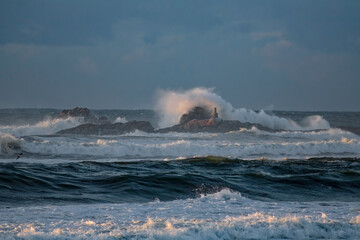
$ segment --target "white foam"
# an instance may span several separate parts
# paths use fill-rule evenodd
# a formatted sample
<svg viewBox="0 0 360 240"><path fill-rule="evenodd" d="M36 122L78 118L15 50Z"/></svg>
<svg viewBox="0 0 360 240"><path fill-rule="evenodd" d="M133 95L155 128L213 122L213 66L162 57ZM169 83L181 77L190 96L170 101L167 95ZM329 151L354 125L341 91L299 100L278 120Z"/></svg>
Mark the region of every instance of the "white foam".
<svg viewBox="0 0 360 240"><path fill-rule="evenodd" d="M253 133L260 137L260 138L265 136L269 137L286 139L295 140L301 139L308 140L340 140L345 137L351 139L360 139L359 136L353 133L336 128L326 129L328 130L305 131L288 131L272 132L262 131L256 128L255 126L250 129L241 129L238 131L233 131L226 134L240 135L245 132L249 133Z"/></svg>
<svg viewBox="0 0 360 240"><path fill-rule="evenodd" d="M339 130L328 130L317 132L292 132L270 133L257 133L254 135L246 135L242 132L234 132L227 134L206 135L206 134L192 136L191 134L175 135L168 134L164 136L160 134L150 134L145 137L133 136L128 136L87 138L77 137L72 138L66 137L33 137L21 142L21 147L27 152L47 155L51 154L60 155L68 154L73 155L89 155L101 157L129 158L129 157L142 159L150 157L164 159L175 159L179 157L207 156L210 155L244 159L257 159L262 158L273 159L294 158L305 159L311 157L334 157L338 156L347 157L356 157L360 156L360 139L355 135L349 133L339 134ZM266 137L258 137L257 134L270 134Z"/></svg>
<svg viewBox="0 0 360 240"><path fill-rule="evenodd" d="M187 199L164 202L158 200L148 203L100 204L65 206L38 206L0 209L0 239L112 239L116 238L133 239L360 239L360 233L359 214L357 210L360 206L358 202L329 202L325 204L314 202L264 202L244 198L238 193L223 189L216 193L193 199Z"/></svg>
<svg viewBox="0 0 360 240"><path fill-rule="evenodd" d="M0 154L10 154L14 152L13 146L14 147L15 147L19 146L17 138L10 134L2 133L0 131Z"/></svg>
<svg viewBox="0 0 360 240"><path fill-rule="evenodd" d="M198 87L185 91L170 91L160 90L158 93L158 100L155 108L159 113L162 118L159 124L160 127L168 127L179 123L180 117L196 106L199 106L207 108L211 111L215 106L218 110L221 118L229 120L237 120L244 122L257 123L273 129L297 130L327 129L331 127L328 122L319 115L307 117L299 124L292 120L267 114L262 110L258 112L243 108L234 108L231 104L227 102L220 96L214 93L214 89Z"/></svg>
<svg viewBox="0 0 360 240"><path fill-rule="evenodd" d="M203 200L211 201L213 200L218 201L222 200L235 201L243 201L248 199L244 197L238 192L232 191L228 188L225 188L217 192L210 194L200 194L200 199Z"/></svg>
<svg viewBox="0 0 360 240"><path fill-rule="evenodd" d="M74 127L82 123L83 122L83 118L75 118L69 117L71 118L61 119L49 119L41 121L33 125L28 125L30 124L17 126L10 125L12 126L0 126L0 132L4 133L8 133L18 137L20 136L31 135L37 135L52 134L63 129Z"/></svg>
<svg viewBox="0 0 360 240"><path fill-rule="evenodd" d="M113 123L119 123L117 122L124 123L128 122L125 117L117 117L114 121Z"/></svg>

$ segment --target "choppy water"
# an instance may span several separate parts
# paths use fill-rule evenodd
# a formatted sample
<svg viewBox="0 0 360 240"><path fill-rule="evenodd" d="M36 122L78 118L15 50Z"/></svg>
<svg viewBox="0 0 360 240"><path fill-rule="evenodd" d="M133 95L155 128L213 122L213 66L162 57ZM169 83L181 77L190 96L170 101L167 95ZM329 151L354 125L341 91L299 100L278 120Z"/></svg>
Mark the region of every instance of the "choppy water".
<svg viewBox="0 0 360 240"><path fill-rule="evenodd" d="M21 110L0 110L1 155L0 159L0 239L7 239L317 239L360 239L360 137L353 133L339 129L339 126L359 127L360 113L316 113L328 120L331 128L320 130L267 132L256 129L242 129L224 134L204 133L191 134L185 133L149 134L137 132L120 136L65 136L53 135L59 130L78 125L79 119L53 120L59 110L43 109ZM152 111L141 111L104 110L94 112L99 115L107 115L112 122L118 118L130 120L149 120L156 123L157 117ZM280 112L276 115L298 121L315 113L292 112ZM23 156L16 161L19 152L23 152Z"/></svg>

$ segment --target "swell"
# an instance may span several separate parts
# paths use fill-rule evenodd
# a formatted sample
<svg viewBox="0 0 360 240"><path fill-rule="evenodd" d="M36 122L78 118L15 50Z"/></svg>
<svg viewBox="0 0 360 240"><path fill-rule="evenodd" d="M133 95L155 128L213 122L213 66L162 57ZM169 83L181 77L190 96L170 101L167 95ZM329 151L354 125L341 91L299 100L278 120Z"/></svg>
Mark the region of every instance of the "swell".
<svg viewBox="0 0 360 240"><path fill-rule="evenodd" d="M304 160L272 161L260 160L249 161L238 159L229 159L220 157L207 157L205 158L196 158L165 162L154 161L130 162L99 162L87 161L76 163L47 164L9 163L0 164L0 197L1 205L26 204L65 204L69 202L76 203L93 203L100 202L104 203L149 202L158 199L162 201L170 201L178 199L196 198L204 194L214 193L224 189L239 192L245 197L251 199L265 201L360 201L360 182L358 181L360 173L360 160L355 158L341 159L329 159L325 158Z"/></svg>
<svg viewBox="0 0 360 240"><path fill-rule="evenodd" d="M360 138L353 134L337 129L332 129L324 131L300 132L302 131L271 133L252 129L220 134L205 133L199 134L185 134L171 133L162 135L156 134L134 133L123 136L110 137L106 136L101 137L97 136L75 136L67 137L54 135L42 136L26 136L18 138L8 134L0 135L1 154L5 156L25 151L27 158L31 155L39 157L49 155L67 159L72 156L82 156L82 159L88 159L89 156L121 158L170 158L215 155L246 159L267 158L277 159L290 158L305 159L309 157L333 156L360 156Z"/></svg>

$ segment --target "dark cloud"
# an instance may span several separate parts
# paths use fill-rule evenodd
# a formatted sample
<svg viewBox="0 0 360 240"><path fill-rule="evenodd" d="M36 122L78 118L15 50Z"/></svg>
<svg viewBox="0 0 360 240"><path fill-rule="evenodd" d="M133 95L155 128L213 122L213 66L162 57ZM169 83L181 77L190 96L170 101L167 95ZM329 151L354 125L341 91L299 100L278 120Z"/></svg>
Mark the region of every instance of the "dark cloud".
<svg viewBox="0 0 360 240"><path fill-rule="evenodd" d="M31 1L11 0L9 1L1 1L0 14L0 20L1 24L0 33L0 43L22 43L60 45L78 45L91 44L94 39L100 38L107 39L112 37L111 24L125 15L126 9L117 1L96 1L92 0L80 1L73 1L69 0L57 1L37 0Z"/></svg>
<svg viewBox="0 0 360 240"><path fill-rule="evenodd" d="M232 23L227 30L243 33L249 33L253 31L262 31L276 26L281 30L285 31L288 38L302 46L315 50L326 51L359 51L360 28L358 26L360 19L358 12L360 5L360 1L340 1L336 0L308 1L225 1L221 3L214 1L122 1L110 0L106 1L90 0L76 1L68 0L58 1L36 0L32 1L22 0L2 0L0 4L0 43L21 43L67 45L83 45L92 44L102 39L110 40L113 36L112 26L119 21L126 19L137 19L148 23L148 34L143 38L145 42L154 43L159 35L174 28L178 31L190 31L205 32L217 26Z"/></svg>
<svg viewBox="0 0 360 240"><path fill-rule="evenodd" d="M0 8L0 107L70 107L78 105L100 108L150 108L153 95L158 88L180 88L185 89L199 86L212 87L226 99L238 107L262 108L272 104L278 109L317 110L359 110L359 73L360 21L358 12L360 8L358 1L225 1L99 1L91 0L67 1L38 1L1 0ZM13 92L18 92L17 97L13 98Z"/></svg>
<svg viewBox="0 0 360 240"><path fill-rule="evenodd" d="M110 0L106 1L92 0L73 1L69 0L58 1L38 0L31 1L23 0L13 0L9 1L5 0L0 2L0 20L1 24L0 33L0 43L24 43L39 44L62 45L84 45L91 44L100 39L110 39L112 36L112 25L124 19L138 19L149 23L150 29L153 33L163 29L168 29L175 25L193 28L203 31L217 23L217 19L210 14L206 9L207 1L198 2L186 1L171 2L165 1L122 1Z"/></svg>
<svg viewBox="0 0 360 240"><path fill-rule="evenodd" d="M332 0L328 0L312 1L307 0L303 1L266 1L266 7L267 11L264 12L268 18L278 22L283 28L286 33L286 37L295 42L301 46L312 50L324 52L341 52L343 51L360 53L360 46L357 41L360 37L360 30L359 26L360 20L360 14L358 14L360 7L360 2L355 0L344 1Z"/></svg>

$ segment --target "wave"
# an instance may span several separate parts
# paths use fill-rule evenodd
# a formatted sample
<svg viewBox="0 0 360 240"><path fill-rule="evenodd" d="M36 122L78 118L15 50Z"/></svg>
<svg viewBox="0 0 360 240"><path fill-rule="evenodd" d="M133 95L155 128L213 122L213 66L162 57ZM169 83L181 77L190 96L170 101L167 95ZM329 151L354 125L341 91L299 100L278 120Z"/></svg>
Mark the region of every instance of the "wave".
<svg viewBox="0 0 360 240"><path fill-rule="evenodd" d="M181 158L190 158L196 156L218 156L235 159L305 159L315 157L360 157L360 137L352 133L338 129L303 131L289 131L273 132L261 131L254 127L250 129L243 129L226 133L146 133L138 131L120 136L74 136L38 135L18 137L8 133L0 133L1 149L1 154L11 154L22 151L26 153L22 158L44 158L40 156L52 156L58 159L79 159L84 158L88 159L99 158L99 161L113 158L126 160L135 159L150 159L173 160ZM46 125L41 131L52 132L56 127Z"/></svg>
<svg viewBox="0 0 360 240"><path fill-rule="evenodd" d="M117 117L114 121L113 123L120 123L118 122L123 123L124 123L128 122L125 117Z"/></svg>
<svg viewBox="0 0 360 240"><path fill-rule="evenodd" d="M354 139L358 139L360 140L359 136L351 132L347 131L337 128L333 128L325 130L320 130L298 131L285 131L271 132L260 130L255 127L250 128L252 129L241 129L237 131L232 131L225 134L240 135L246 133L250 133L260 137L268 137L286 139L294 139L292 140L301 139L322 140L326 140L333 139L331 140Z"/></svg>
<svg viewBox="0 0 360 240"><path fill-rule="evenodd" d="M357 211L358 204L342 202L329 203L325 205L314 203L290 203L286 202L266 203L258 201L248 201L225 190L219 192L196 199L175 200L170 202L162 202L158 200L149 203L109 204L101 204L66 206L59 206L8 208L1 208L0 212L3 218L0 222L0 238L5 239L119 239L257 239L360 239L359 215Z"/></svg>
<svg viewBox="0 0 360 240"><path fill-rule="evenodd" d="M359 164L359 159L344 158L340 159L321 158L305 160L277 161L249 161L210 156L172 161L133 161L129 162L115 161L110 162L86 161L55 163L31 163L27 162L5 163L0 163L0 190L0 205L7 204L15 205L35 202L39 204L84 203L109 203L150 202L156 198L166 202L178 199L198 199L202 201L219 200L253 201L255 199L269 201L326 201L330 195L332 200L359 201L358 177L360 173Z"/></svg>
<svg viewBox="0 0 360 240"><path fill-rule="evenodd" d="M172 91L158 90L158 100L155 108L162 118L161 119L159 125L161 127L168 127L172 125L178 124L181 116L189 111L196 106L199 106L207 108L211 110L215 107L218 109L220 118L231 120L237 120L244 122L256 123L273 129L294 130L330 129L329 123L319 115L309 116L305 118L299 123L289 119L279 117L274 115L270 115L261 110L258 112L243 108L234 108L230 103L225 101L222 97L213 92L214 89L197 87L186 91Z"/></svg>
<svg viewBox="0 0 360 240"><path fill-rule="evenodd" d="M20 149L20 145L18 139L12 135L10 134L5 134L0 132L0 154L11 154Z"/></svg>
<svg viewBox="0 0 360 240"><path fill-rule="evenodd" d="M152 218L150 217L146 220L139 220L127 221L122 224L116 221L108 220L102 221L98 219L89 218L83 215L84 219L78 220L59 222L53 222L51 226L46 227L44 223L36 224L31 223L18 225L12 224L8 225L15 230L3 231L0 235L5 239L86 239L185 239L213 240L224 239L360 239L360 232L359 224L353 224L356 220L344 222L327 218L325 213L324 218L314 219L309 219L309 216L300 216L296 214L291 214L279 217L260 212L256 212L245 216L233 217L229 217L215 220L207 219L183 219L174 217L166 218Z"/></svg>
<svg viewBox="0 0 360 240"><path fill-rule="evenodd" d="M90 139L78 137L74 138L62 137L31 137L25 138L26 141L21 142L21 148L28 153L59 155L59 156L66 157L65 155L78 155L89 156L126 158L130 157L139 158L143 157L166 158L171 158L201 156L213 155L234 158L248 159L261 158L279 159L286 158L297 158L304 159L309 157L328 156L360 156L360 139L351 135L337 136L330 139L326 133L312 134L307 134L308 139L303 139L289 138L287 133L281 133L277 135L278 139L273 136L269 139L257 139L255 135L251 138L246 136L239 138L230 136L226 139L199 136L195 138L176 137L168 138L160 138L152 137L144 138L140 137L100 138ZM295 135L301 133L290 133Z"/></svg>
<svg viewBox="0 0 360 240"><path fill-rule="evenodd" d="M83 118L75 118L69 117L71 118L61 119L49 119L41 121L33 125L28 124L26 125L12 126L14 125L8 126L0 126L0 132L2 133L6 133L11 134L18 137L20 136L33 135L39 135L52 134L63 129L74 127L82 123L83 122Z"/></svg>

